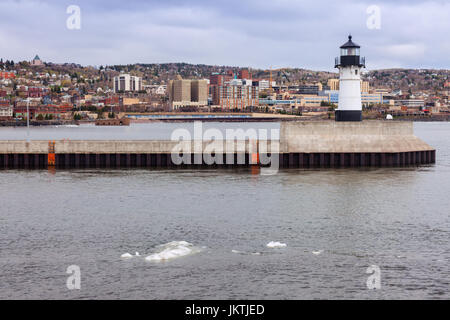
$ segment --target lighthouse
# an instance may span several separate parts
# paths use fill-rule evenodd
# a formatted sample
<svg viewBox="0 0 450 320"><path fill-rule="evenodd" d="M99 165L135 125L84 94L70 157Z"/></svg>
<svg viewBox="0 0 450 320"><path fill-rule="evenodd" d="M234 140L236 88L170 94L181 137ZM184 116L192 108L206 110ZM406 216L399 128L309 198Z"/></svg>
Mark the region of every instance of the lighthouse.
<svg viewBox="0 0 450 320"><path fill-rule="evenodd" d="M339 69L339 97L338 108L335 113L335 121L362 121L361 87L361 81L360 74L361 68L365 67L365 58L360 56L360 46L354 43L350 34L348 37L348 41L340 47L340 57L335 58L335 67Z"/></svg>

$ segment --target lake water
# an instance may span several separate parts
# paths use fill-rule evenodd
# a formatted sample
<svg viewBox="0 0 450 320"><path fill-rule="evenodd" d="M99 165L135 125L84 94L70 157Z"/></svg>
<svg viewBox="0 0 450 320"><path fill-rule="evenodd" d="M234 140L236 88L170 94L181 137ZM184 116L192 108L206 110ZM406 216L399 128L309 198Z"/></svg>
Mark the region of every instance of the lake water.
<svg viewBox="0 0 450 320"><path fill-rule="evenodd" d="M244 299L340 299L345 298L450 299L450 123L415 123L415 134L437 149L436 165L406 168L361 169L283 170L272 176L255 175L249 170L181 170L138 170L0 171L0 299ZM146 261L145 257L158 251L157 246L173 241L188 241L198 249L197 253L162 262ZM71 265L78 265L81 271L81 290L70 290L66 287L67 269ZM368 290L366 269L373 264L380 268L381 290ZM0 136L18 137L24 134L22 129L0 128ZM142 257L121 260L122 253L139 251ZM273 240L287 244L285 248L269 248L265 246ZM154 131L157 138L167 134L166 124L158 124L162 129ZM50 128L35 128L48 135ZM102 136L105 128L94 128ZM111 130L133 130L128 127Z"/></svg>
<svg viewBox="0 0 450 320"><path fill-rule="evenodd" d="M230 122L226 123L220 122L201 122L169 123L155 122L153 123L133 123L129 126L96 126L91 124L77 126L73 125L65 126L50 126L30 127L29 131L24 127L0 127L0 140L25 140L28 138L31 140L61 140L65 139L74 140L170 140L173 132L178 129L185 129L194 137L195 125L200 123L200 127L197 127L197 131L201 129L203 132L209 129L218 129L226 138L226 129L232 130L241 129L246 130L251 128L256 130L263 129L268 130L268 138L271 138L270 133L270 129L279 129L281 125L277 122Z"/></svg>

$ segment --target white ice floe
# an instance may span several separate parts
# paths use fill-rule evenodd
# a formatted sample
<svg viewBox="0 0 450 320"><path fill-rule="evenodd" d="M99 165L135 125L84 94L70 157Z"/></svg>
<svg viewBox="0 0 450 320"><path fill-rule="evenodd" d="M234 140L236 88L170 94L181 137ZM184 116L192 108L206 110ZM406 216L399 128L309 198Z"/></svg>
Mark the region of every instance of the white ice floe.
<svg viewBox="0 0 450 320"><path fill-rule="evenodd" d="M321 255L319 254L323 253L323 250L315 250L317 251L312 251L312 254L317 255Z"/></svg>
<svg viewBox="0 0 450 320"><path fill-rule="evenodd" d="M140 256L139 252L135 252L135 256L137 257L141 257Z"/></svg>
<svg viewBox="0 0 450 320"><path fill-rule="evenodd" d="M269 248L282 248L288 246L284 243L271 241L272 242L269 242L266 246Z"/></svg>
<svg viewBox="0 0 450 320"><path fill-rule="evenodd" d="M161 245L156 248L160 249L157 252L146 257L145 260L154 262L158 262L165 261L197 253L201 251L201 248L195 247L191 243L184 241L173 241L166 244Z"/></svg>
<svg viewBox="0 0 450 320"><path fill-rule="evenodd" d="M129 259L134 257L129 253L125 253L121 255L121 258L124 259Z"/></svg>

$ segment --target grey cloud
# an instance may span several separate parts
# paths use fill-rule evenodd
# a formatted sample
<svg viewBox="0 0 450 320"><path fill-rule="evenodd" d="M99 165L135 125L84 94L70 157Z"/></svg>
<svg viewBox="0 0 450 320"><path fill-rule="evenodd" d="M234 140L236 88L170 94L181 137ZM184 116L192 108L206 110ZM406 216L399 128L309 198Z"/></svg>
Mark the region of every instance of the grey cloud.
<svg viewBox="0 0 450 320"><path fill-rule="evenodd" d="M8 41L0 43L1 56L16 60L29 59L38 52L45 60L60 62L72 61L84 64L108 64L146 62L184 62L261 67L285 66L332 70L334 57L350 31L362 48L362 53L367 56L368 68L397 67L423 67L448 68L450 19L450 4L446 1L385 1L363 2L350 0L336 1L296 1L292 0L262 1L251 0L205 1L198 0L186 1L175 0L163 1L101 1L73 0L69 1L5 0L0 3L0 37ZM65 23L67 16L65 9L70 4L78 4L82 10L82 30L66 30ZM381 6L381 30L370 30L366 27L367 7L373 4Z"/></svg>

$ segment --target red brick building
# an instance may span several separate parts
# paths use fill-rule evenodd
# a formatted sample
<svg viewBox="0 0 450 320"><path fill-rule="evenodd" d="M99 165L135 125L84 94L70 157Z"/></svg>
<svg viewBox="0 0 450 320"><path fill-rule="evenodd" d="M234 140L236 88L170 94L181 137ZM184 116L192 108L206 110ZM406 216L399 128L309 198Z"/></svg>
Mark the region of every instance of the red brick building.
<svg viewBox="0 0 450 320"><path fill-rule="evenodd" d="M235 109L242 110L250 106L259 106L259 88L255 86L243 84L238 80L232 80L234 81L227 82L223 85L215 85L211 86L212 90L213 105L219 106L224 109Z"/></svg>
<svg viewBox="0 0 450 320"><path fill-rule="evenodd" d="M239 72L239 79L252 79L252 78L251 74L250 74L248 69L241 69Z"/></svg>
<svg viewBox="0 0 450 320"><path fill-rule="evenodd" d="M60 118L62 114L72 111L72 106L68 105L42 105L36 106L30 105L29 109L30 113L30 119L35 119L40 113L44 116L48 114L52 115L54 119ZM26 117L27 113L27 109L26 105L21 104L14 108L14 113L18 116Z"/></svg>
<svg viewBox="0 0 450 320"><path fill-rule="evenodd" d="M14 72L12 72L0 71L0 79L14 79L16 77Z"/></svg>
<svg viewBox="0 0 450 320"><path fill-rule="evenodd" d="M228 75L220 74L212 74L210 77L210 85L223 85L226 83L224 82L230 81L233 77L232 75L226 74Z"/></svg>
<svg viewBox="0 0 450 320"><path fill-rule="evenodd" d="M252 84L250 72L246 69L239 70L239 79L234 79L234 74L230 69L227 74L212 74L210 78L210 93L212 97L213 105L219 106L224 109L237 109L242 110L250 106L259 106L259 87Z"/></svg>
<svg viewBox="0 0 450 320"><path fill-rule="evenodd" d="M40 98L48 94L48 89L47 88L33 87L29 87L28 90L28 97L33 98Z"/></svg>

